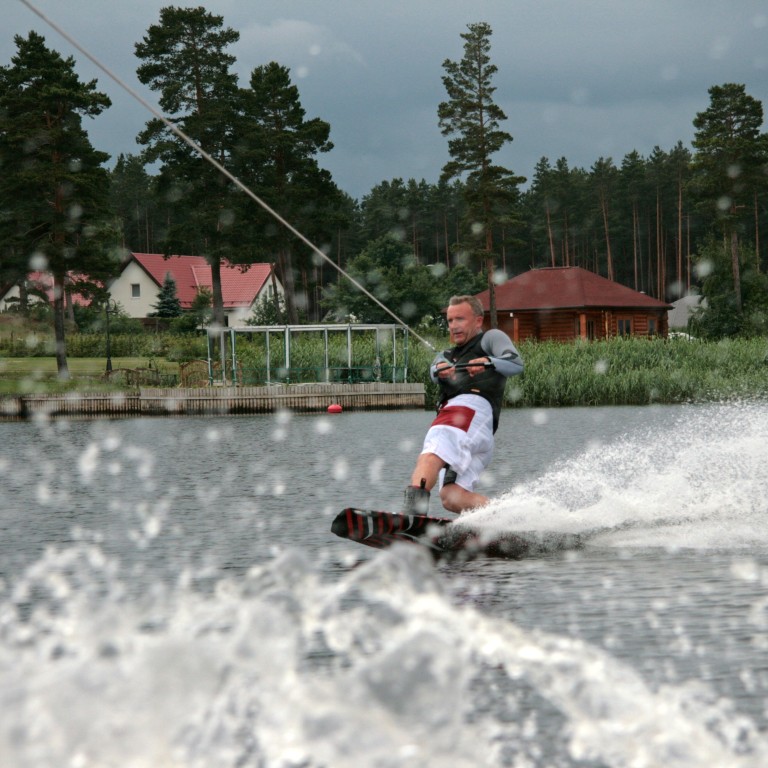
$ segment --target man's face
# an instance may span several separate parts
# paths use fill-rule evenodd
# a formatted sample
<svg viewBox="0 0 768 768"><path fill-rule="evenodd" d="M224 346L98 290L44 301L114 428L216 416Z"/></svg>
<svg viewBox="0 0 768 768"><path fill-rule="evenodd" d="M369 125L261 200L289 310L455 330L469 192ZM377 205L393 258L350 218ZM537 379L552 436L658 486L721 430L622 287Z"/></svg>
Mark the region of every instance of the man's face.
<svg viewBox="0 0 768 768"><path fill-rule="evenodd" d="M449 306L447 310L447 319L451 343L456 346L462 345L468 341L480 331L482 327L483 317L474 315L471 306L467 303L456 304Z"/></svg>

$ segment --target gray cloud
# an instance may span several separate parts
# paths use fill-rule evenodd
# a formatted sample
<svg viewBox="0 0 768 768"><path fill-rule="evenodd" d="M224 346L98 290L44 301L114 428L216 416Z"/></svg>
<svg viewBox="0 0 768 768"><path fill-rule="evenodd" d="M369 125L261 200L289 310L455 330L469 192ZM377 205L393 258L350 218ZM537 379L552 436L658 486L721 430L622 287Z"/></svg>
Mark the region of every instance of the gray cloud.
<svg viewBox="0 0 768 768"><path fill-rule="evenodd" d="M243 85L254 67L275 60L289 67L309 117L320 117L331 124L334 150L320 159L342 189L359 198L382 180L398 177L436 181L447 158L447 140L440 135L435 111L444 97L442 61L462 58L461 34L469 23L486 20L493 29L491 57L497 68L495 98L509 117L504 127L515 139L497 160L529 178L538 159L565 157L572 166L588 167L601 156L611 156L617 164L632 149L646 155L657 145L669 150L679 139L688 145L693 135L692 119L708 104L707 88L727 82L745 83L749 94L768 104L768 11L763 0L646 0L641 3L618 3L613 0L478 0L470 6L463 0L322 0L286 0L245 3L234 0L202 0L204 6L242 34L235 51ZM136 84L134 47L168 2L144 0L106 4L101 0L30 0L118 75L155 104L155 95ZM115 106L87 126L94 145L113 154L139 151L134 139L150 115L38 19L20 0L11 0L0 36L0 63L8 64L14 52L13 36L34 29L45 36L50 47L75 57L82 79L97 77Z"/></svg>

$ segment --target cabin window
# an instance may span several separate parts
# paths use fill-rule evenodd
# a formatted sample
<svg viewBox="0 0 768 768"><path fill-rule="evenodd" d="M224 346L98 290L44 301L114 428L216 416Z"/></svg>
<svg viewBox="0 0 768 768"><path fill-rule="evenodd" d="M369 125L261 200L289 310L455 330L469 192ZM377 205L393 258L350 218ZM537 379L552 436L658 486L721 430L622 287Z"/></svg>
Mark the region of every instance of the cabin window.
<svg viewBox="0 0 768 768"><path fill-rule="evenodd" d="M655 336L657 333L657 322L656 318L648 317L648 336Z"/></svg>
<svg viewBox="0 0 768 768"><path fill-rule="evenodd" d="M617 329L619 337L628 337L632 335L632 318L619 318L617 322Z"/></svg>
<svg viewBox="0 0 768 768"><path fill-rule="evenodd" d="M140 284L131 284L131 298L140 298L141 294L141 288Z"/></svg>
<svg viewBox="0 0 768 768"><path fill-rule="evenodd" d="M594 340L596 327L594 319L587 319L585 323L585 339L590 340ZM581 338L581 317L577 316L575 320L575 338Z"/></svg>

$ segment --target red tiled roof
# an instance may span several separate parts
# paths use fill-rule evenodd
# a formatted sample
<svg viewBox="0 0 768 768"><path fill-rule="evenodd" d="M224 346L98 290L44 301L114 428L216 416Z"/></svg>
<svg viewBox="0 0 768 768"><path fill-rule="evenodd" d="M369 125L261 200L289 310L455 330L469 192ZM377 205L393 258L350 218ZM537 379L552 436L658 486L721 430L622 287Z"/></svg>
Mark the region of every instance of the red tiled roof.
<svg viewBox="0 0 768 768"><path fill-rule="evenodd" d="M212 288L211 267L203 257L175 255L167 258L160 254L149 254L133 253L132 258L147 272L160 288L169 272L176 283L177 296L183 308L190 308L200 287ZM253 264L246 268L222 262L221 269L221 279L224 309L231 309L251 305L271 274L271 265L264 263Z"/></svg>
<svg viewBox="0 0 768 768"><path fill-rule="evenodd" d="M579 267L552 267L530 270L495 288L496 308L501 311L514 311L571 308L606 308L669 309L670 305ZM485 309L489 310L489 290L477 294Z"/></svg>

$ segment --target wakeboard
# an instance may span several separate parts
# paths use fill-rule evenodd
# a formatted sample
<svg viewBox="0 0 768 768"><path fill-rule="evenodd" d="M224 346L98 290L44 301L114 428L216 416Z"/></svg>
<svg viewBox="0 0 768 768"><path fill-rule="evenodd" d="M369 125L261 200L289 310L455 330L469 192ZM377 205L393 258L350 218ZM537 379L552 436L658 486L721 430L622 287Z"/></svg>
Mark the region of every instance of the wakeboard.
<svg viewBox="0 0 768 768"><path fill-rule="evenodd" d="M331 531L338 536L375 548L383 549L399 542L413 543L426 547L436 560L460 559L465 560L480 557L515 559L566 549L575 549L583 546L583 542L578 535L534 532L526 533L487 532L475 530L463 523L457 524L457 519L438 518L426 515L411 515L381 511L365 510L350 507L341 511L332 522Z"/></svg>

